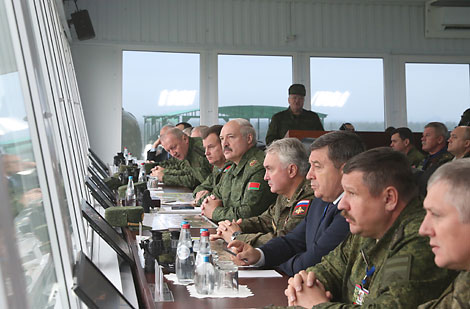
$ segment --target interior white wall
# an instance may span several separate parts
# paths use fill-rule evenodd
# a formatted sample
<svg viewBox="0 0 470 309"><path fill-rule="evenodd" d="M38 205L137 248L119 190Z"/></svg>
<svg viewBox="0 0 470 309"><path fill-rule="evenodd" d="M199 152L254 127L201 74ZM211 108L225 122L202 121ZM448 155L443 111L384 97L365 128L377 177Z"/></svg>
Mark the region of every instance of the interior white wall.
<svg viewBox="0 0 470 309"><path fill-rule="evenodd" d="M201 54L200 93L201 123L210 125L217 122L218 87L217 80L217 54L222 53L289 55L293 56L293 82L303 82L310 89L309 56L378 57L384 59L385 125L406 126L405 63L411 59L431 59L438 62L468 62L467 58L470 53L470 39L430 39L425 37L425 0L385 0L381 1L347 0L154 0L131 2L124 0L80 0L79 9L88 9L95 29L96 38L85 42L73 41L72 49L92 147L105 159L119 149L121 126L120 115L122 86L121 79L121 50L134 50L196 52ZM64 3L67 15L75 9L71 0ZM113 121L103 121L104 114Z"/></svg>
<svg viewBox="0 0 470 309"><path fill-rule="evenodd" d="M71 44L72 52L83 109L91 148L107 163L112 163L113 156L121 150L121 138L122 74L122 54L121 49L117 46L89 45Z"/></svg>

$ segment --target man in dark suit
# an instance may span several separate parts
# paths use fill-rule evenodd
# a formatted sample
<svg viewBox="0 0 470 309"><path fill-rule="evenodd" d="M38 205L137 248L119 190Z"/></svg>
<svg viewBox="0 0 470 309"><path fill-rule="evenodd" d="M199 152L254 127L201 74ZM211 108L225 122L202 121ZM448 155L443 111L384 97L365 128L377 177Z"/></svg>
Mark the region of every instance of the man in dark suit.
<svg viewBox="0 0 470 309"><path fill-rule="evenodd" d="M349 227L337 207L343 193L343 189L341 185L342 169L348 159L366 150L359 137L353 133L346 131L335 131L324 135L316 139L312 145L309 160L311 166L307 176L315 193L316 198L311 202L307 217L293 230L284 236L272 239L264 245L256 249L247 244L237 240L230 242L228 247L238 254L234 259L235 263L242 265L266 266L271 267L278 266L285 273L290 276L319 262L323 256L336 247L349 234Z"/></svg>

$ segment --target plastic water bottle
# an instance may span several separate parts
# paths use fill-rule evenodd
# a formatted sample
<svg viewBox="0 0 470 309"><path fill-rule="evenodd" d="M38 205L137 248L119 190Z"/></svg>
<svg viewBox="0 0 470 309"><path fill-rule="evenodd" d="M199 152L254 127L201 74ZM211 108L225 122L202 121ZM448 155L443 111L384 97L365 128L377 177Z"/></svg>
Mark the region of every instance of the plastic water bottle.
<svg viewBox="0 0 470 309"><path fill-rule="evenodd" d="M196 255L196 259L197 258L197 254L199 250L200 240L197 239L193 241L193 250ZM206 228L200 228L200 233L202 236L202 232L207 231L209 230Z"/></svg>
<svg viewBox="0 0 470 309"><path fill-rule="evenodd" d="M146 182L145 165L145 163L141 163L141 167L140 168L138 182Z"/></svg>
<svg viewBox="0 0 470 309"><path fill-rule="evenodd" d="M190 233L190 224L183 224L181 231L179 240L177 250L175 265L177 278L180 283L189 283L193 280L194 276L194 255L192 251L192 241Z"/></svg>
<svg viewBox="0 0 470 309"><path fill-rule="evenodd" d="M200 294L207 295L212 294L214 290L215 276L215 271L213 266L210 262L210 258L209 255L204 255L201 264L197 266L194 280L196 291Z"/></svg>
<svg viewBox="0 0 470 309"><path fill-rule="evenodd" d="M127 147L124 147L124 151L125 165L129 164L128 163L128 157L129 153Z"/></svg>
<svg viewBox="0 0 470 309"><path fill-rule="evenodd" d="M209 232L204 230L201 234L199 246L199 250L196 257L196 269L202 262L204 257L208 255L210 259L211 250L210 249Z"/></svg>
<svg viewBox="0 0 470 309"><path fill-rule="evenodd" d="M133 177L131 176L129 176L128 181L126 192L126 206L136 206L136 197L134 188Z"/></svg>

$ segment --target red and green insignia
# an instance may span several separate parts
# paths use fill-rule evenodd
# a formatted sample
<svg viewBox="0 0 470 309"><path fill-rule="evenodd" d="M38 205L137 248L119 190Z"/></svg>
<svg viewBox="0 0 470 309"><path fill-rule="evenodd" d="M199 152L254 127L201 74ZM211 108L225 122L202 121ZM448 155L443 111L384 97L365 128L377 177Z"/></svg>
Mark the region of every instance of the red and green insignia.
<svg viewBox="0 0 470 309"><path fill-rule="evenodd" d="M307 212L310 202L310 200L302 200L298 202L294 208L293 213L292 211L293 216L305 215Z"/></svg>
<svg viewBox="0 0 470 309"><path fill-rule="evenodd" d="M228 165L223 171L224 172L226 172L230 169L232 165Z"/></svg>
<svg viewBox="0 0 470 309"><path fill-rule="evenodd" d="M260 188L260 183L256 182L249 182L248 185L248 190L259 190Z"/></svg>
<svg viewBox="0 0 470 309"><path fill-rule="evenodd" d="M251 167L255 165L258 161L256 160L252 160L249 164Z"/></svg>

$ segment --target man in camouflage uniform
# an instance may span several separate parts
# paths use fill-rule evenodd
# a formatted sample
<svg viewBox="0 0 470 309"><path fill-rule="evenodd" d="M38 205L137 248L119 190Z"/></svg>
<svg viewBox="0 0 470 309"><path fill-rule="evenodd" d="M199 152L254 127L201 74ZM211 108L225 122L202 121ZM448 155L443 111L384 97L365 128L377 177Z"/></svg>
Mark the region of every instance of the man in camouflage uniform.
<svg viewBox="0 0 470 309"><path fill-rule="evenodd" d="M419 231L422 236L429 237L430 244L435 256L434 260L437 266L448 269L461 270L459 275L440 297L434 295L436 299L417 307L421 309L430 308L470 308L470 243L468 239L470 232L470 206L468 202L470 198L470 159L466 158L445 164L436 170L429 180L427 194L424 203L426 214Z"/></svg>
<svg viewBox="0 0 470 309"><path fill-rule="evenodd" d="M199 207L205 198L220 181L225 172L229 169L231 165L225 166L226 162L223 152L219 136L223 125L214 125L204 131L203 137L203 145L205 149L205 154L208 161L212 166L212 173L207 177L205 181L196 187L193 192L195 198L195 202Z"/></svg>
<svg viewBox="0 0 470 309"><path fill-rule="evenodd" d="M226 172L222 180L214 189L211 195L205 198L201 206L202 214L216 222L223 220L236 220L240 218L246 218L259 215L267 209L270 204L272 204L276 197L269 189L267 182L263 179L265 171L263 166L264 154L261 150L255 147L256 143L256 132L252 126L247 120L238 118L230 121L223 126L220 136L225 158L233 163Z"/></svg>
<svg viewBox="0 0 470 309"><path fill-rule="evenodd" d="M155 176L166 185L175 185L182 186L193 189L198 185L204 181L211 172L211 167L204 154L204 150L202 146L202 140L199 138L190 138L177 128L171 128L165 134L160 137L163 147L175 158L182 162L177 169L170 167L166 168L158 167L152 172L152 176Z"/></svg>
<svg viewBox="0 0 470 309"><path fill-rule="evenodd" d="M470 157L470 127L466 126L458 126L452 131L448 140L448 151L454 156L454 160L463 158Z"/></svg>
<svg viewBox="0 0 470 309"><path fill-rule="evenodd" d="M446 143L448 131L446 126L442 123L438 122L430 122L425 126L421 140L422 144L422 150L428 153L428 156L422 161L418 167L419 172L418 181L420 191L420 195L424 197L426 194L426 187L428 179L437 168L453 159L453 155L447 151L447 143Z"/></svg>
<svg viewBox="0 0 470 309"><path fill-rule="evenodd" d="M267 180L272 192L278 194L277 201L259 216L246 219L240 219L236 222L227 220L219 222L219 226L216 235L211 235L211 239L222 238L227 242L237 239L248 243L253 246L258 247L275 237L283 236L301 222L307 214L310 202L314 197L314 193L310 185L310 181L306 180L305 176L308 170L308 156L305 148L299 140L294 138L286 138L272 143L266 150L266 156L263 164L266 170L264 179Z"/></svg>
<svg viewBox="0 0 470 309"><path fill-rule="evenodd" d="M391 138L391 146L393 150L401 152L406 155L411 167L417 167L425 157L414 145L414 140L412 131L406 127L402 127L396 129L392 131Z"/></svg>
<svg viewBox="0 0 470 309"><path fill-rule="evenodd" d="M303 109L305 96L306 94L305 86L301 84L294 84L289 87L289 98L288 96L289 107L287 110L277 113L271 119L266 136L266 145L268 145L275 140L284 138L288 130L319 130L324 131L323 126L318 115L314 112Z"/></svg>
<svg viewBox="0 0 470 309"><path fill-rule="evenodd" d="M343 172L342 184L345 193L338 207L350 225L352 235L329 254L322 259L321 263L302 271L289 280L289 286L285 292L290 305L321 308L344 308L359 305L377 308L415 308L420 304L440 294L455 277L455 273L439 268L434 264L433 255L425 239L419 236L418 230L424 216L421 202L417 198L417 191L407 159L403 154L384 147L369 150L349 160L344 167Z"/></svg>
<svg viewBox="0 0 470 309"><path fill-rule="evenodd" d="M341 185L342 169L347 160L365 150L365 146L356 134L346 131L336 131L325 134L316 139L312 145L309 159L310 169L306 177L310 182L316 198L310 203L308 213L304 220L300 223L290 232L283 236L272 239L259 248L255 248L238 240L233 241L228 244L238 254L234 261L240 265L249 265L273 267L278 266L287 275L292 276L296 273L320 262L321 258L336 247L349 233L349 227L337 208L338 203L344 193Z"/></svg>

